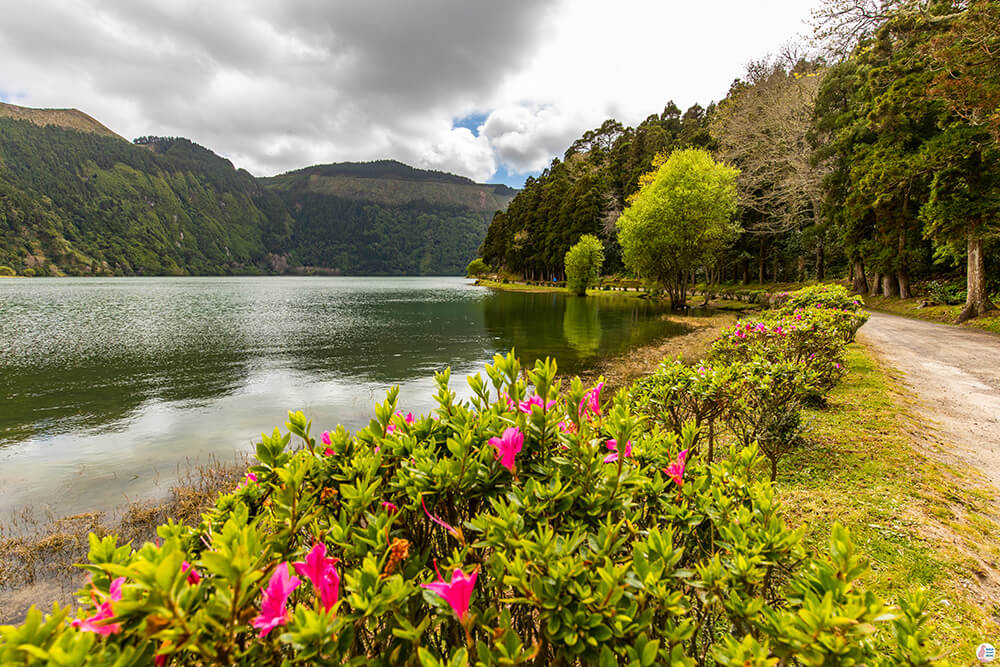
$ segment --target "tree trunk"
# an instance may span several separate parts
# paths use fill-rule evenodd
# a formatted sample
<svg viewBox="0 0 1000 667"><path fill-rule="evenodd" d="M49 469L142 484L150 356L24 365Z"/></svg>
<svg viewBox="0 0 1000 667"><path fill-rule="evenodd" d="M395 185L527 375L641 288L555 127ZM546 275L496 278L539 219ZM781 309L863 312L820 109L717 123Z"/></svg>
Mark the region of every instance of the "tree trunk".
<svg viewBox="0 0 1000 667"><path fill-rule="evenodd" d="M909 278L905 263L903 265L897 272L897 279L900 299L910 299ZM898 242L897 257L900 262L904 262L905 255L906 239L905 232L901 222L898 234ZM904 208L909 198L908 197L904 201Z"/></svg>
<svg viewBox="0 0 1000 667"><path fill-rule="evenodd" d="M876 272L873 277L873 281L869 293L870 296L878 296L882 294L882 277L880 273Z"/></svg>
<svg viewBox="0 0 1000 667"><path fill-rule="evenodd" d="M985 271L983 253L983 242L981 238L974 238L970 237L967 241L968 252L967 267L967 303L955 322L959 323L984 314L988 311L995 308L994 304L990 301L986 290Z"/></svg>
<svg viewBox="0 0 1000 667"><path fill-rule="evenodd" d="M868 290L868 285L863 264L863 260L859 257L852 264L852 283L853 291L858 294L865 294Z"/></svg>
<svg viewBox="0 0 1000 667"><path fill-rule="evenodd" d="M825 242L821 239L817 247L816 254L816 277L818 281L823 281L825 278Z"/></svg>
<svg viewBox="0 0 1000 667"><path fill-rule="evenodd" d="M886 274L882 276L882 293L886 296L898 296L897 291L898 284L891 274Z"/></svg>
<svg viewBox="0 0 1000 667"><path fill-rule="evenodd" d="M899 295L901 299L907 299L911 298L909 275L905 270L897 271L897 278L899 290Z"/></svg>
<svg viewBox="0 0 1000 667"><path fill-rule="evenodd" d="M760 243L759 263L758 270L759 274L758 278L758 282L763 285L765 282L765 273L767 256L766 239L762 237Z"/></svg>
<svg viewBox="0 0 1000 667"><path fill-rule="evenodd" d="M806 264L805 257L800 254L797 259L797 282L804 282L806 277Z"/></svg>
<svg viewBox="0 0 1000 667"><path fill-rule="evenodd" d="M742 260L742 274L741 281L743 285L749 284L749 260Z"/></svg>

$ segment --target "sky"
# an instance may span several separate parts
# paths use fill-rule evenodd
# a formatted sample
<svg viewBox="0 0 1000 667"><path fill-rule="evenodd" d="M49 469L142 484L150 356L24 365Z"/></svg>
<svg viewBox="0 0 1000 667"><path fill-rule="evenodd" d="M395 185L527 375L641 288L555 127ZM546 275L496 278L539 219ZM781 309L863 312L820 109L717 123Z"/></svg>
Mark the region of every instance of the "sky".
<svg viewBox="0 0 1000 667"><path fill-rule="evenodd" d="M0 0L0 101L34 107L80 109L128 139L146 135L183 136L209 148L256 175L267 176L318 163L392 158L418 167L453 172L481 182L501 182L518 187L562 154L573 140L610 117L632 126L674 100L681 109L720 100L747 64L810 32L806 23L817 0L502 0L245 0L241 1L169 0Z"/></svg>

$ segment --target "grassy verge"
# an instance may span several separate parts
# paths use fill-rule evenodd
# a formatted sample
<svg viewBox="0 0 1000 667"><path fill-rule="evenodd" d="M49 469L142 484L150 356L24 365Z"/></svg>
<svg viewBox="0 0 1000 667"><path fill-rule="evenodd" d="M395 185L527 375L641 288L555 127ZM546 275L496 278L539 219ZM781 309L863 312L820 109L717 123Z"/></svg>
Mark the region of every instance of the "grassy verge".
<svg viewBox="0 0 1000 667"><path fill-rule="evenodd" d="M780 495L791 523L805 526L808 543L824 549L833 521L849 527L859 549L870 559L872 568L866 584L891 599L917 588L927 588L941 598L934 611L937 641L956 664L973 664L974 649L981 641L995 640L1000 632L1000 551L997 500L973 473L945 466L913 448L923 428L897 382L866 349L854 344L848 349L848 376L831 394L827 407L808 411L812 422L811 445L793 454L779 468Z"/></svg>
<svg viewBox="0 0 1000 667"><path fill-rule="evenodd" d="M570 294L569 288L555 285L541 285L513 282L503 282L485 279L477 279L477 285L510 292L537 293L553 293ZM645 298L646 290L631 290L633 291L588 289L587 296L611 297L620 298L626 297L631 298Z"/></svg>
<svg viewBox="0 0 1000 667"><path fill-rule="evenodd" d="M863 298L867 307L873 310L929 321L947 324L954 324L956 319L963 308L963 305L935 305L921 306L925 301L921 298L901 299L894 297L875 297L867 296ZM971 319L958 326L966 326L981 329L1000 334L1000 311L992 311L986 315Z"/></svg>

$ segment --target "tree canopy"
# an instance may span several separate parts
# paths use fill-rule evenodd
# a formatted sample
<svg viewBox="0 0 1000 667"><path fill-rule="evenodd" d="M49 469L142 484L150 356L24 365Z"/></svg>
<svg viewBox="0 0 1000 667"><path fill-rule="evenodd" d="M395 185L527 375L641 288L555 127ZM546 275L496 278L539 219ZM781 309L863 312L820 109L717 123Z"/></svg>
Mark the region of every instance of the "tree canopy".
<svg viewBox="0 0 1000 667"><path fill-rule="evenodd" d="M700 266L734 240L741 228L733 218L737 208L736 168L716 162L705 149L686 149L673 152L658 169L649 184L642 188L617 222L625 265L636 274L667 289L674 309L686 305L687 288L692 270Z"/></svg>

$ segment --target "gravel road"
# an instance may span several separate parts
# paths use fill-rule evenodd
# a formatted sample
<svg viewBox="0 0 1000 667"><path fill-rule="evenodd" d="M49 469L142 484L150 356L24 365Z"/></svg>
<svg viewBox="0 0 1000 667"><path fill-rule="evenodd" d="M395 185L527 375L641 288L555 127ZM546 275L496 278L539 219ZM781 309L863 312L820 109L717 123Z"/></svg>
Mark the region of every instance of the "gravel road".
<svg viewBox="0 0 1000 667"><path fill-rule="evenodd" d="M904 373L903 381L920 402L925 417L934 424L936 437L946 458L953 457L976 468L1000 490L1000 337L984 332L873 312L871 318L859 332L859 340L875 349L885 362Z"/></svg>

